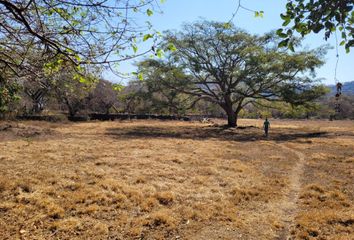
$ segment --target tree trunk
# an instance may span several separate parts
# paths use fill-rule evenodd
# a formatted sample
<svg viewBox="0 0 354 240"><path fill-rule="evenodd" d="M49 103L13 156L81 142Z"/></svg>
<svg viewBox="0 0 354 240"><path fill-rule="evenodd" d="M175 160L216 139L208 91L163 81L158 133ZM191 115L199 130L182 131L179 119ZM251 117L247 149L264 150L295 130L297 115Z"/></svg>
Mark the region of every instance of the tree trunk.
<svg viewBox="0 0 354 240"><path fill-rule="evenodd" d="M232 110L231 113L227 113L228 117L228 127L233 127L231 128L237 127L237 119L236 115Z"/></svg>
<svg viewBox="0 0 354 240"><path fill-rule="evenodd" d="M237 116L239 111L236 111L236 113L233 109L233 105L231 99L232 98L228 95L229 96L225 96L225 104L222 106L221 106L225 111L227 115L228 119L228 127L234 128L237 127Z"/></svg>
<svg viewBox="0 0 354 240"><path fill-rule="evenodd" d="M75 109L74 109L70 106L68 106L69 112L69 116L71 117L75 117L76 113Z"/></svg>
<svg viewBox="0 0 354 240"><path fill-rule="evenodd" d="M232 106L224 106L226 105L222 106L222 107L227 115L228 123L228 127L233 127L231 128L237 127L237 115L233 110Z"/></svg>
<svg viewBox="0 0 354 240"><path fill-rule="evenodd" d="M77 111L76 110L74 106L74 104L71 104L68 98L64 97L64 102L67 106L69 115L70 117L74 117L75 116Z"/></svg>

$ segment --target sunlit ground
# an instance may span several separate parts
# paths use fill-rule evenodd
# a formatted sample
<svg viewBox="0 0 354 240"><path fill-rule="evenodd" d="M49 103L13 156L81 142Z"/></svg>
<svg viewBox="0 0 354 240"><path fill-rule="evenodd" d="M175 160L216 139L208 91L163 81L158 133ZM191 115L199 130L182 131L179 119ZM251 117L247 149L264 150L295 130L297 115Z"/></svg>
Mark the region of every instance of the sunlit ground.
<svg viewBox="0 0 354 240"><path fill-rule="evenodd" d="M156 121L68 123L18 122L0 122L0 239L249 239L286 239L290 237L297 239L354 239L354 123L349 121L289 121L271 120L271 131L268 139L263 136L261 120L239 120L240 129L224 129L220 121L204 124L197 122Z"/></svg>

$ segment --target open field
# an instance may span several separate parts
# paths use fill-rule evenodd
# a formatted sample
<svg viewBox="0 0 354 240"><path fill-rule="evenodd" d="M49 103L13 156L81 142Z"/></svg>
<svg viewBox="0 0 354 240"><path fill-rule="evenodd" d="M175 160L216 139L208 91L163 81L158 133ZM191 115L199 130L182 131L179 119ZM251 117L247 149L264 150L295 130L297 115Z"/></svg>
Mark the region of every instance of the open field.
<svg viewBox="0 0 354 240"><path fill-rule="evenodd" d="M226 129L213 124L203 124L198 122L156 121L93 122L83 123L0 122L0 239L289 239L354 239L354 121L289 121L271 120L271 129L269 139L262 137L262 120L240 120L239 124L244 127L237 129Z"/></svg>

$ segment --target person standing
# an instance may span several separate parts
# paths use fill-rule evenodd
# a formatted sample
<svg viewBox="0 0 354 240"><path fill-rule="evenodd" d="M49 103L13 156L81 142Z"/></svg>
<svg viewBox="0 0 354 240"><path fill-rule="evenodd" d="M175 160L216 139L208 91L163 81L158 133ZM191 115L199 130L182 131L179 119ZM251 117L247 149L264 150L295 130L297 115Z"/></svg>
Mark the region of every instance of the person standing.
<svg viewBox="0 0 354 240"><path fill-rule="evenodd" d="M270 121L269 123L268 118L266 118L264 122L263 128L265 132L265 136L268 137L268 133L270 125Z"/></svg>

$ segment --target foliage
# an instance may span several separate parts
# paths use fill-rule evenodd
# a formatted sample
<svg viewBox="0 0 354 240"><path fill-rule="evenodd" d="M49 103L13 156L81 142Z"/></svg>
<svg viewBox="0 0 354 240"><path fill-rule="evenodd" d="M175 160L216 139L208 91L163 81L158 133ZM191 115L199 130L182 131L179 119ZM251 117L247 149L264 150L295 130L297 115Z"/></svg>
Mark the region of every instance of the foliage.
<svg viewBox="0 0 354 240"><path fill-rule="evenodd" d="M290 53L286 50L280 51L277 47L278 40L273 33L262 36L254 36L234 27L227 27L222 23L205 21L185 25L182 32L176 33L168 32L167 41L171 42L177 47L177 51L173 54L180 67L185 68L187 73L192 77L188 79L193 87L187 92L196 97L203 98L220 106L228 116L228 126L236 126L237 117L242 108L250 104L258 104L257 99L264 99L268 101L285 101L294 105L300 105L315 99L324 93L324 88L314 85L315 80L307 76L307 72L313 75L315 68L324 64L321 59L325 52L322 48L315 50Z"/></svg>
<svg viewBox="0 0 354 240"><path fill-rule="evenodd" d="M66 106L71 117L75 116L80 110L86 110L86 106L89 94L93 90L97 83L97 79L93 73L87 72L85 76L86 82L81 82L77 79L75 79L76 73L69 65L59 71L50 76L51 78L51 84L56 97L58 102Z"/></svg>
<svg viewBox="0 0 354 240"><path fill-rule="evenodd" d="M10 80L7 75L6 77L0 74L0 114L3 114L12 110L10 107L11 104L19 100L19 96L18 94L20 89L19 85L15 82Z"/></svg>
<svg viewBox="0 0 354 240"><path fill-rule="evenodd" d="M142 61L138 65L138 72L143 75L144 83L144 93L141 94L146 101L151 101L153 107L151 110L155 112L181 115L186 113L187 110L194 105L193 99L188 95L184 93L189 86L188 76L183 72L182 68L165 62L150 59Z"/></svg>
<svg viewBox="0 0 354 240"><path fill-rule="evenodd" d="M140 80L136 81L130 81L126 87L124 87L124 89L118 93L118 100L120 104L120 111L126 113L141 113L143 114L152 112L151 111L152 103L147 100L145 96L146 93L144 89L145 89L144 82Z"/></svg>
<svg viewBox="0 0 354 240"><path fill-rule="evenodd" d="M285 102L271 102L271 103L264 101L260 101L260 104L257 106L250 106L246 107L243 113L243 117L250 118L262 118L267 117L280 118L297 119L301 119L313 117L320 111L322 107L321 104L314 102L308 102L302 105L297 105L295 106ZM329 116L329 115L325 117L327 118Z"/></svg>
<svg viewBox="0 0 354 240"><path fill-rule="evenodd" d="M27 65L23 68L19 68L16 72L19 81L23 89L23 92L26 98L29 98L31 101L30 105L26 104L25 109L25 114L37 114L42 112L46 106L52 92L51 79L51 74L54 75L54 70L47 67L55 58L53 53L43 51L42 49L34 48L29 48L27 54L27 58L30 64L24 64ZM56 71L59 71L59 67L58 65Z"/></svg>
<svg viewBox="0 0 354 240"><path fill-rule="evenodd" d="M27 59L27 51L34 47L43 49L47 52L55 53L56 58L49 67L54 68L62 63L64 59L70 61L76 65L89 64L105 64L112 68L114 63L131 58L144 52L137 53L136 42L155 38L156 34L151 29L151 24L147 21L145 26L138 26L134 18L142 15L149 16L153 15L153 9L157 2L153 0L142 1L138 0L123 0L119 1L109 0L102 1L80 0L73 1L53 0L49 1L41 0L26 0L22 1L12 0L0 0L0 13L2 17L0 28L0 61L8 68L16 71L18 66L22 67L32 63ZM134 54L127 54L127 50L134 47ZM149 31L148 35L144 35L144 31Z"/></svg>
<svg viewBox="0 0 354 240"><path fill-rule="evenodd" d="M117 94L119 94L114 89L114 87L112 83L108 81L104 80L99 80L97 84L93 90L89 93L88 98L88 107L91 111L99 113L104 113L108 114L113 107L114 107L118 100Z"/></svg>
<svg viewBox="0 0 354 240"><path fill-rule="evenodd" d="M279 46L289 46L290 49L293 49L293 44L291 39L295 31L303 36L304 36L312 32L317 33L324 31L325 39L328 39L338 29L341 33L341 40L340 45L344 45L348 53L350 48L354 46L354 20L353 1L351 0L330 1L326 0L288 0L286 7L286 13L280 15L283 20L283 24L284 28L278 29L277 34L285 40L279 43Z"/></svg>

